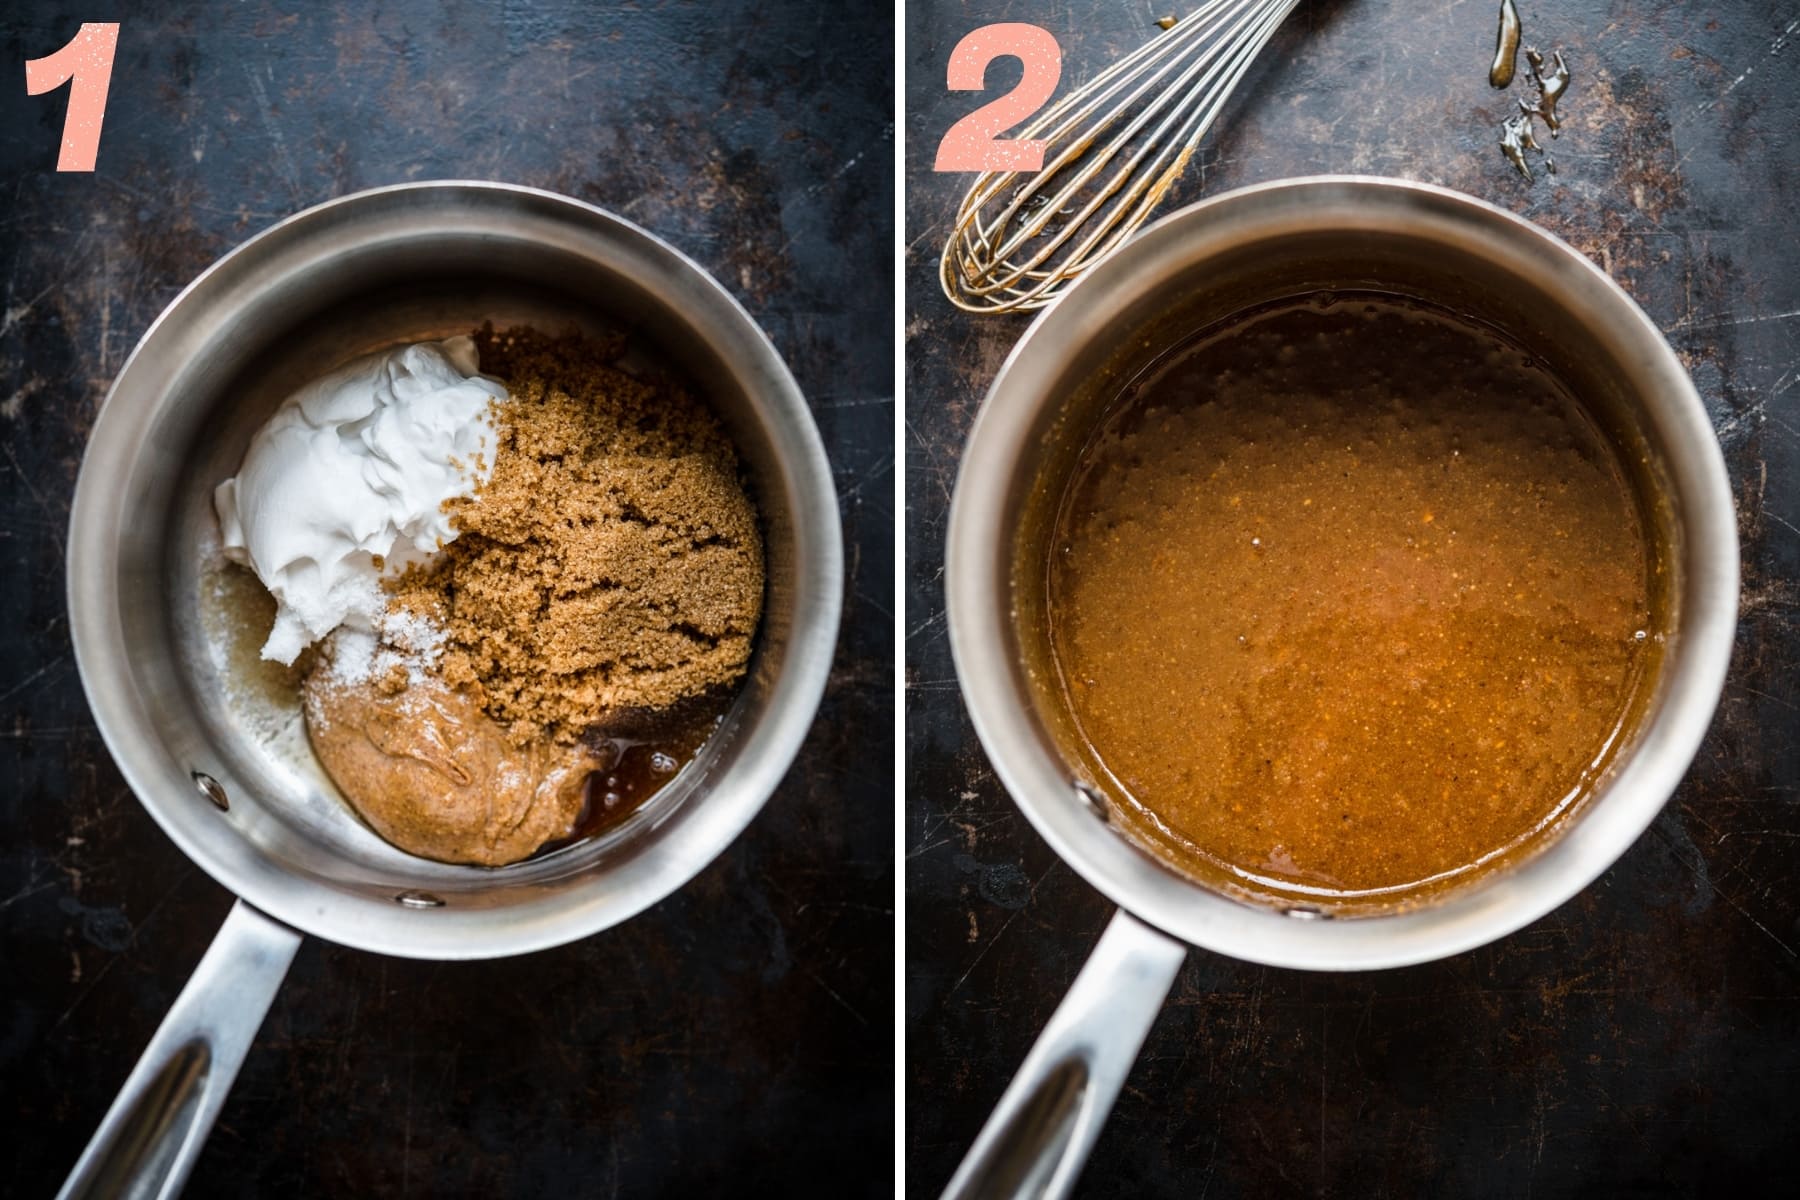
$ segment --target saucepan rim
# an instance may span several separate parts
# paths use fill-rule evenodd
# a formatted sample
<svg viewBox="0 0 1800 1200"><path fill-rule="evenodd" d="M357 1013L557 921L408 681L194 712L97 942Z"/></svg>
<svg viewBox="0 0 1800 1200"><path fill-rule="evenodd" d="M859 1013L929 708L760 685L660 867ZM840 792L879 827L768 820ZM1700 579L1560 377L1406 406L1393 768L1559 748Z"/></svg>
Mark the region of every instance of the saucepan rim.
<svg viewBox="0 0 1800 1200"><path fill-rule="evenodd" d="M1699 396L1659 329L1618 285L1578 251L1539 227L1490 203L1434 185L1368 176L1324 175L1253 184L1164 216L1104 261L1037 317L1005 360L972 424L953 496L946 552L947 625L959 684L976 732L998 776L1031 824L1065 862L1125 911L1189 944L1266 965L1323 970L1385 969L1445 957L1504 936L1547 913L1587 886L1626 851L1661 810L1697 753L1723 689L1735 631L1739 573L1734 508L1723 456ZM1642 379L1654 382L1656 397L1638 397L1670 443L1669 482L1685 549L1678 622L1658 684L1658 700L1622 764L1555 838L1519 865L1455 889L1422 907L1330 920L1309 906L1280 907L1226 896L1174 871L1106 826L1037 717L1017 652L1010 582L1014 530L1003 527L1010 497L1043 426L1043 410L1067 390L1062 374L1084 346L1123 335L1111 318L1181 271L1190 282L1212 256L1265 238L1330 229L1336 221L1346 230L1486 242L1560 292L1643 358Z"/></svg>
<svg viewBox="0 0 1800 1200"><path fill-rule="evenodd" d="M150 325L115 379L89 437L71 508L67 566L67 602L77 667L100 733L132 792L182 851L227 889L283 923L339 944L412 958L465 959L520 954L573 941L628 918L682 886L721 853L761 810L799 751L824 693L834 653L841 607L843 559L836 490L817 426L795 381L772 343L741 304L701 266L652 233L595 205L542 189L481 180L433 180L378 187L331 199L285 218L232 249L188 284ZM139 374L155 379L159 368L141 366L167 336L178 353L183 314L230 294L221 277L288 252L308 237L338 236L363 217L392 216L395 205L417 200L477 216L511 205L529 209L532 219L553 221L556 235L612 247L676 281L704 312L683 312L711 334L725 365L755 397L756 414L793 502L792 621L776 676L733 765L679 808L680 827L622 866L632 874L621 882L600 871L576 888L544 889L504 907L434 907L327 889L257 850L249 836L196 836L189 811L196 789L147 718L126 661L132 652L119 619L123 598L118 577L122 491L157 406L157 388L139 388Z"/></svg>

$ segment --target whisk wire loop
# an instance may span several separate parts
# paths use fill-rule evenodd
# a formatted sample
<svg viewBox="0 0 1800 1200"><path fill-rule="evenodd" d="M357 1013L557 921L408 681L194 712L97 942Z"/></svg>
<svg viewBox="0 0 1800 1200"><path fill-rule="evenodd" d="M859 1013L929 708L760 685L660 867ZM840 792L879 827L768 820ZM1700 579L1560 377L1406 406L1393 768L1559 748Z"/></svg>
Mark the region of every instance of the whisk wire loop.
<svg viewBox="0 0 1800 1200"><path fill-rule="evenodd" d="M971 313L1041 308L1144 223L1184 169L1260 51L1299 0L1209 0L1169 30L1104 69L1091 80L1049 105L1016 135L1046 142L1046 162L1038 173L988 172L978 176L964 197L940 262L940 282L951 301Z"/></svg>

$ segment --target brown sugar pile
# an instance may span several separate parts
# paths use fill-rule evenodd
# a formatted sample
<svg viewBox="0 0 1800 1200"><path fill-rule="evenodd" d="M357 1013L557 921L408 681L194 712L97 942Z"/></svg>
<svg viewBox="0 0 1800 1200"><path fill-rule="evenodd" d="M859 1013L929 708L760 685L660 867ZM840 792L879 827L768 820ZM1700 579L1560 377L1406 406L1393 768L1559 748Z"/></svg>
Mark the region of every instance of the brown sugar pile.
<svg viewBox="0 0 1800 1200"><path fill-rule="evenodd" d="M483 373L504 380L512 398L500 407L493 473L472 498L449 505L459 532L430 570L413 569L389 585L395 608L428 619L448 632L433 673L474 697L517 746L548 736L565 744L627 710L660 709L736 682L746 668L763 601L764 559L756 512L744 489L735 450L709 410L671 384L641 380L615 367L624 341L487 326L475 335Z"/></svg>

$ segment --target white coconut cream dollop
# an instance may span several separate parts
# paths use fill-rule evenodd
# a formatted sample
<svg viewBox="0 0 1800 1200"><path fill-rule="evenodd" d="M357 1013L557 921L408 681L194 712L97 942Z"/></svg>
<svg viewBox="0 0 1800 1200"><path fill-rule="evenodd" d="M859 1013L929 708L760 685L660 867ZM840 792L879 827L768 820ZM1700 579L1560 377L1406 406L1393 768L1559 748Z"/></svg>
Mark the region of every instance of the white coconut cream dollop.
<svg viewBox="0 0 1800 1200"><path fill-rule="evenodd" d="M278 614L261 656L286 664L341 625L366 631L378 628L385 606L379 579L430 559L458 535L444 504L473 493L493 470L495 430L491 408L509 397L502 385L478 375L478 352L467 336L403 347L357 360L307 385L286 400L253 438L237 475L219 485L214 496L226 556L251 568L278 603Z"/></svg>

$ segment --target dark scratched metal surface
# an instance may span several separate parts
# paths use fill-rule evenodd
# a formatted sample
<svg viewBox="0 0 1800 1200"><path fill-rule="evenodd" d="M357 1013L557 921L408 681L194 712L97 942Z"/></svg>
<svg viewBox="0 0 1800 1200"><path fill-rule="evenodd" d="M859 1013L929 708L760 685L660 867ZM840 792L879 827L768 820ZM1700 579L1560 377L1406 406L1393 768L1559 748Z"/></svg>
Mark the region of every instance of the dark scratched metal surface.
<svg viewBox="0 0 1800 1200"><path fill-rule="evenodd" d="M221 3L0 5L0 940L0 1194L51 1194L227 910L231 898L181 856L128 793L95 732L74 671L64 614L62 561L68 506L85 433L111 378L152 317L199 270L242 239L300 207L365 186L432 177L490 178L544 186L603 204L663 235L717 274L771 334L813 405L841 485L850 583L839 660L821 717L799 764L753 828L694 883L634 922L571 947L507 962L445 965L389 960L309 941L301 951L197 1169L192 1196L887 1194L892 1121L891 791L881 764L891 760L891 299L891 17L774 0L626 5L405 1L335 4ZM123 21L96 175L53 172L65 95L25 97L22 62L60 47L83 18Z"/></svg>
<svg viewBox="0 0 1800 1200"><path fill-rule="evenodd" d="M1166 1197L1795 1194L1795 1106L1800 1093L1800 319L1800 11L1785 3L1710 5L1623 0L1520 3L1527 44L1564 49L1573 72L1554 179L1530 185L1512 173L1494 143L1511 101L1487 86L1496 0L1314 0L1296 14L1225 114L1215 141L1172 198L1175 204L1258 180L1327 170L1396 175L1455 186L1531 217L1593 256L1640 302L1688 363L1724 445L1740 508L1745 587L1736 659L1718 719L1686 783L1642 842L1580 898L1501 943L1433 966L1336 978L1246 966L1196 952L1181 974L1084 1177L1082 1195ZM907 20L907 582L908 1192L935 1194L1099 934L1109 906L1051 855L996 784L961 709L944 634L940 556L958 451L980 397L1025 320L961 316L939 294L934 275L947 220L967 179L929 172L938 137L975 99L942 89L948 50L967 29L1000 18L1040 22L1063 42L1066 87L1146 37L1176 4L942 2L913 4Z"/></svg>

